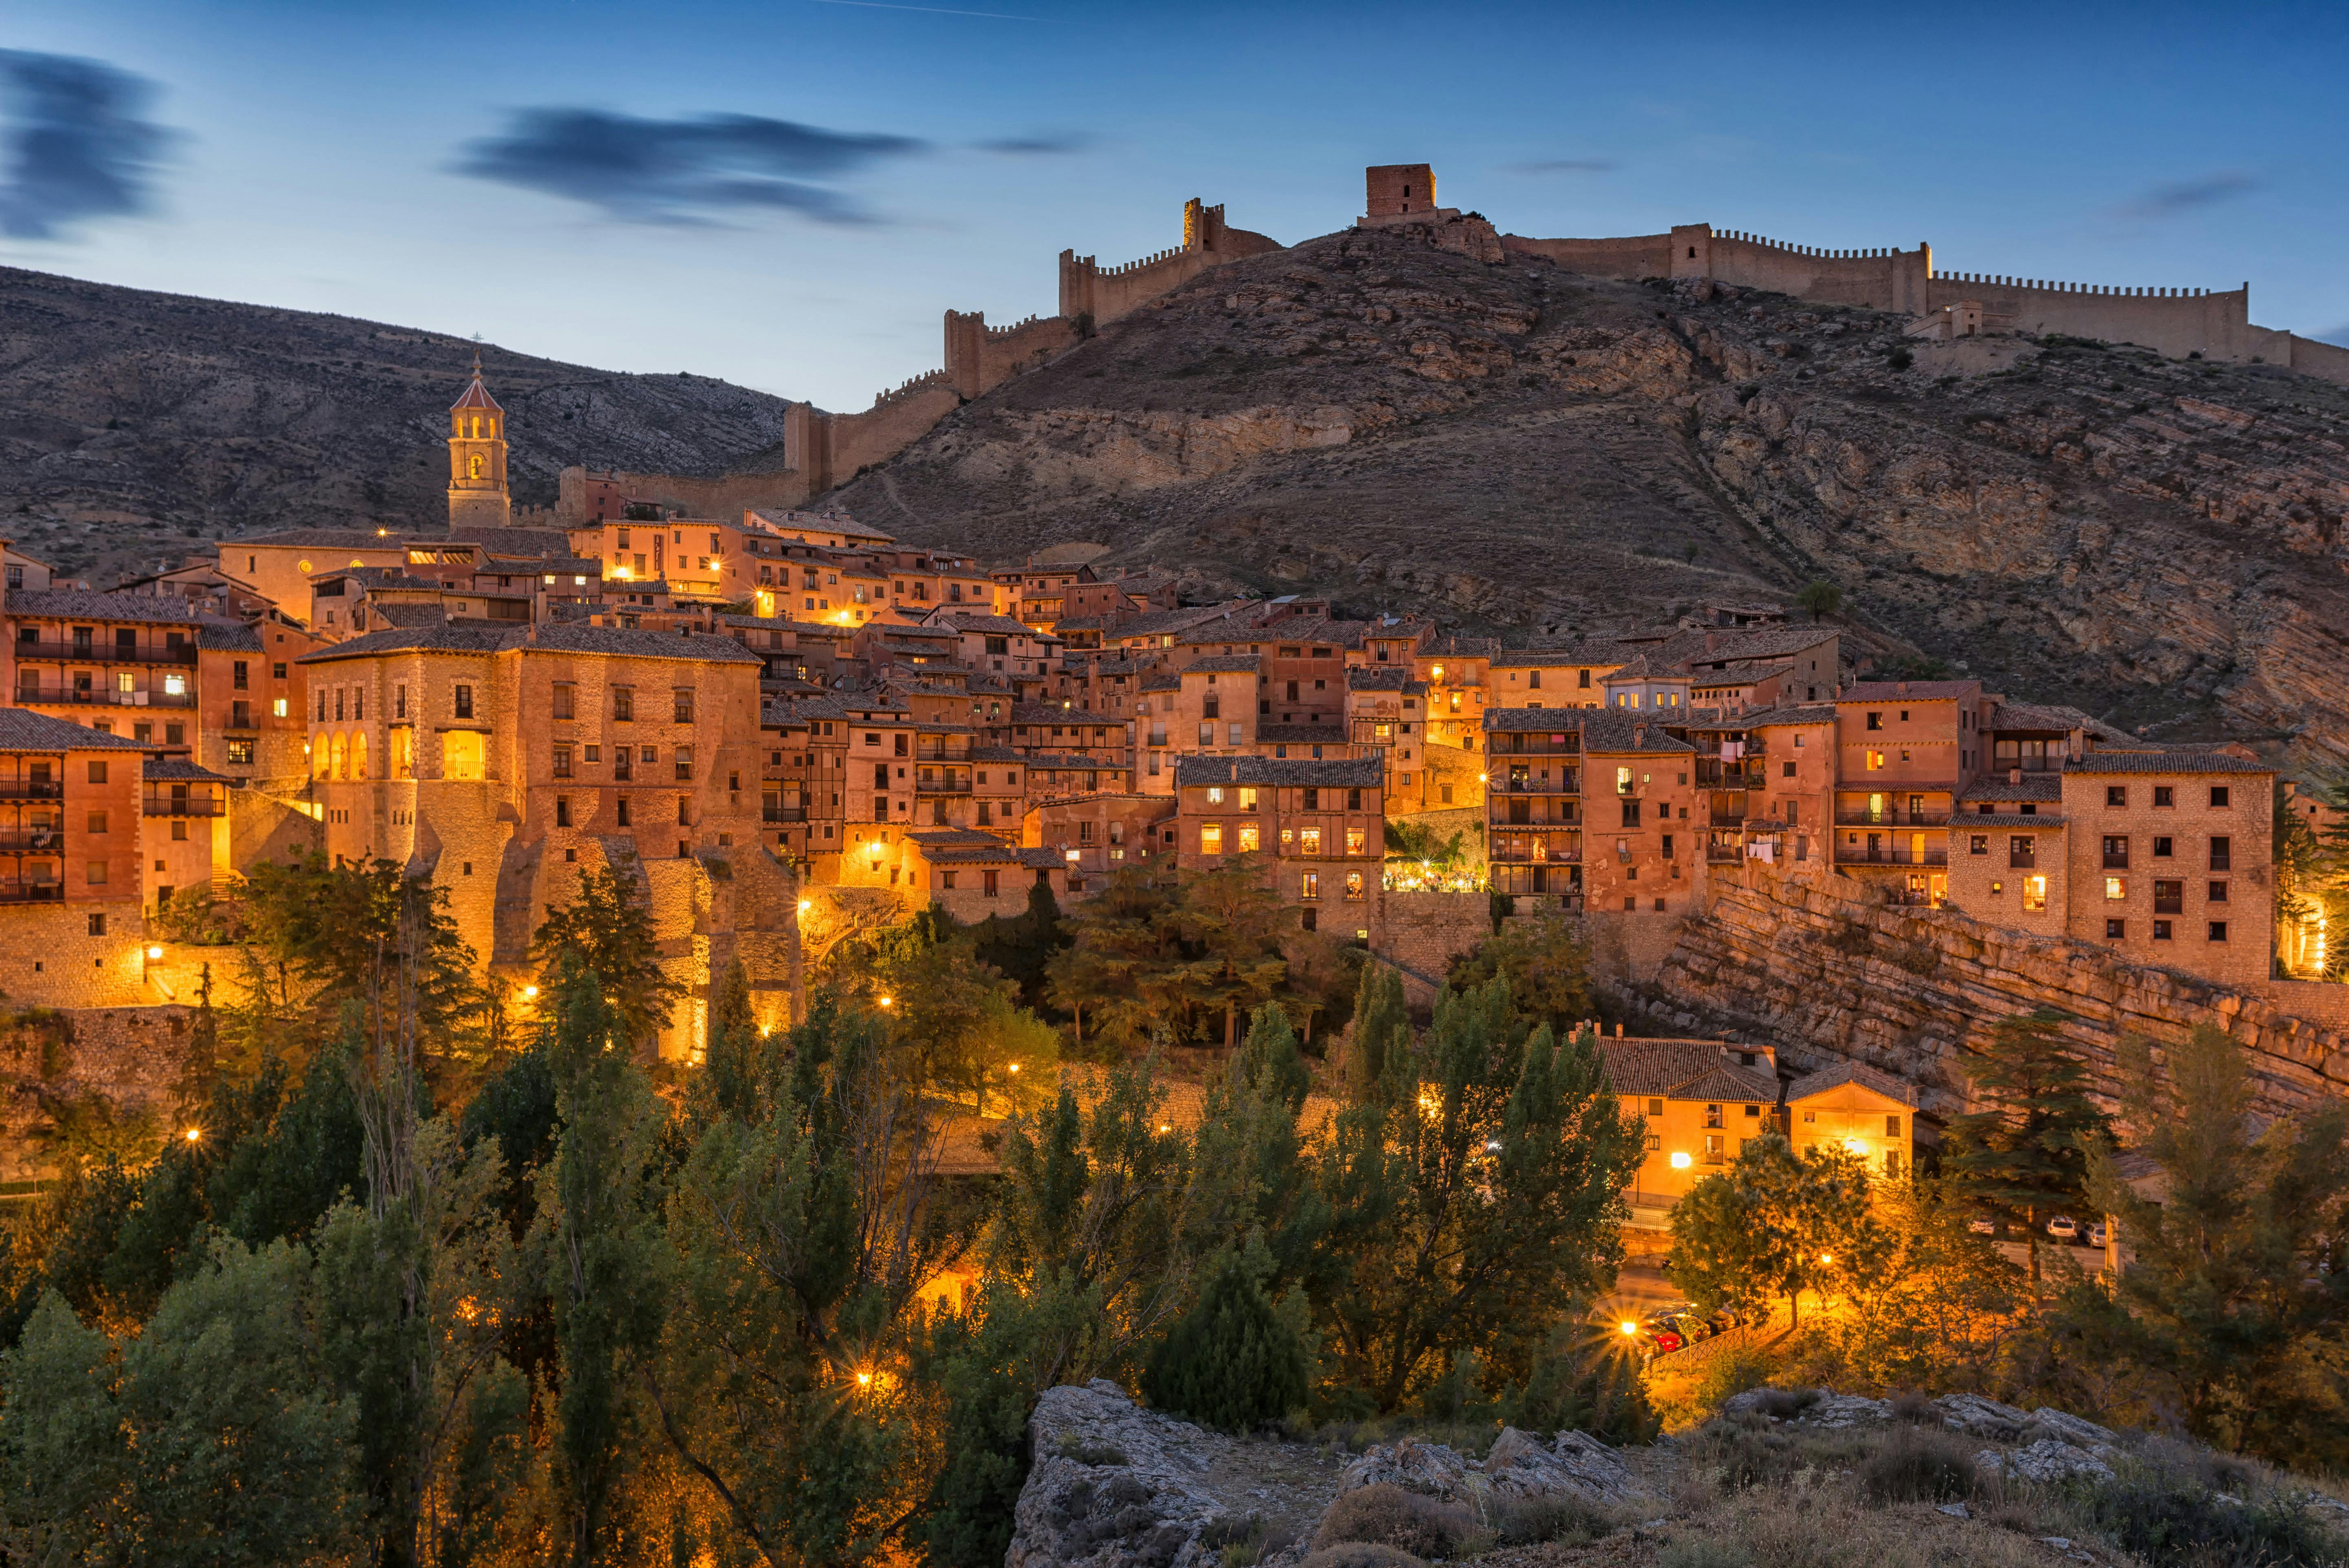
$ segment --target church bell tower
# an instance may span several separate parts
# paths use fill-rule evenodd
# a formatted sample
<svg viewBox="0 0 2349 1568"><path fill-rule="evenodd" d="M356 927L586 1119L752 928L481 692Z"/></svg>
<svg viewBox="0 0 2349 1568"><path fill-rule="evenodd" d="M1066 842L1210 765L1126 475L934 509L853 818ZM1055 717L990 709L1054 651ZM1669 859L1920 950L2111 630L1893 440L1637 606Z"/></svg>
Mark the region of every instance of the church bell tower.
<svg viewBox="0 0 2349 1568"><path fill-rule="evenodd" d="M484 388L477 351L470 387L450 409L449 507L451 531L462 525L504 528L511 525L511 506L507 480L507 443L504 438L504 412Z"/></svg>

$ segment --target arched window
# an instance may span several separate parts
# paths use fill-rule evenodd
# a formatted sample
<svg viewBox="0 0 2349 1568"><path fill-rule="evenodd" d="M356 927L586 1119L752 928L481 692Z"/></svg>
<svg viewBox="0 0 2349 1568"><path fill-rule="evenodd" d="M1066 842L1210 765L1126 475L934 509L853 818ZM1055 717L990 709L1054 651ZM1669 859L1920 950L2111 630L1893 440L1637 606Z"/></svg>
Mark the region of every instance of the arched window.
<svg viewBox="0 0 2349 1568"><path fill-rule="evenodd" d="M338 732L331 739L331 768L329 776L338 780L347 778L347 737Z"/></svg>
<svg viewBox="0 0 2349 1568"><path fill-rule="evenodd" d="M392 776L396 778L409 778L413 776L413 735L411 731L402 728L392 730L390 736L392 761Z"/></svg>
<svg viewBox="0 0 2349 1568"><path fill-rule="evenodd" d="M471 421L471 435L472 439L481 439L482 433L481 415L473 415Z"/></svg>
<svg viewBox="0 0 2349 1568"><path fill-rule="evenodd" d="M322 737L313 742L312 757L313 774L316 778L324 779L331 777L331 746L326 739Z"/></svg>
<svg viewBox="0 0 2349 1568"><path fill-rule="evenodd" d="M472 453L470 459L470 476L477 480L482 477L485 461L481 453Z"/></svg>
<svg viewBox="0 0 2349 1568"><path fill-rule="evenodd" d="M367 764L367 744L366 733L362 732L353 733L351 748L351 777L362 780L368 778Z"/></svg>
<svg viewBox="0 0 2349 1568"><path fill-rule="evenodd" d="M484 776L483 755L483 738L479 732L451 731L443 734L443 778L450 780L480 781Z"/></svg>

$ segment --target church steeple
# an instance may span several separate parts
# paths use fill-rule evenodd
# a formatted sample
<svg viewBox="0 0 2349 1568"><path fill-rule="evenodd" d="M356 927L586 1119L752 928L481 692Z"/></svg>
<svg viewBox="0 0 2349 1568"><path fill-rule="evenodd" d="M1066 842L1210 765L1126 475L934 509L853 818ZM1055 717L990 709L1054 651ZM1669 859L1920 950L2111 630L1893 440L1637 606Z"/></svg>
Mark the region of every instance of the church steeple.
<svg viewBox="0 0 2349 1568"><path fill-rule="evenodd" d="M504 437L504 411L485 389L477 349L470 386L450 409L449 504L450 525L507 527L511 523L511 505L507 483L507 443Z"/></svg>

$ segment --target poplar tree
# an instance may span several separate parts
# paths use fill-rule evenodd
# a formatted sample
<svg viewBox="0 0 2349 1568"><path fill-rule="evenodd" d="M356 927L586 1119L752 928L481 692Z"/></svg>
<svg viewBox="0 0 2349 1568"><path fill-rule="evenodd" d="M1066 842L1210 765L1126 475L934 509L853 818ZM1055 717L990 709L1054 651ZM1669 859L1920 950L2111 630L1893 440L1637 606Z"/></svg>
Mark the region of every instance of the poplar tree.
<svg viewBox="0 0 2349 1568"><path fill-rule="evenodd" d="M567 958L595 977L605 1006L617 1021L621 1039L636 1052L649 1054L686 990L662 967L647 900L634 873L623 864L584 874L574 899L552 909L533 937L532 957L542 964L541 994L552 996L562 981Z"/></svg>

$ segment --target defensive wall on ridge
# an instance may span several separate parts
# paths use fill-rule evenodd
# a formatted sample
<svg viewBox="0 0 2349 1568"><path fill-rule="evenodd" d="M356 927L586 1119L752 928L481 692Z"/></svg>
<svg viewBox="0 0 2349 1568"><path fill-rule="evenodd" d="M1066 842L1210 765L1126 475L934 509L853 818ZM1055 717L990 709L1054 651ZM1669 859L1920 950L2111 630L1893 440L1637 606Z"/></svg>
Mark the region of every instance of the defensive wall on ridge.
<svg viewBox="0 0 2349 1568"><path fill-rule="evenodd" d="M945 312L942 368L880 394L866 411L840 414L799 402L786 410L782 470L705 476L564 468L560 476L556 520L565 524L587 521L587 485L591 478L611 482L631 499L653 501L696 516L723 517L753 508L796 508L907 447L955 409L1022 373L1035 370L1073 348L1098 327L1112 322L1207 271L1236 260L1285 248L1266 235L1227 226L1221 205L1207 206L1195 197L1185 204L1182 245L1110 268L1064 249L1059 259L1059 314L989 327L982 312Z"/></svg>
<svg viewBox="0 0 2349 1568"><path fill-rule="evenodd" d="M2056 334L2144 346L2168 357L2266 362L2349 384L2349 350L2254 325L2249 320L2249 284L2230 292L2173 286L2117 286L1935 270L1931 247L1834 250L1792 244L1750 234L1697 224L1675 226L1669 234L1609 239L1541 239L1503 235L1506 251L1548 260L1565 270L1626 280L1703 278L1807 300L1924 316L1965 303L1977 303L2016 332Z"/></svg>

